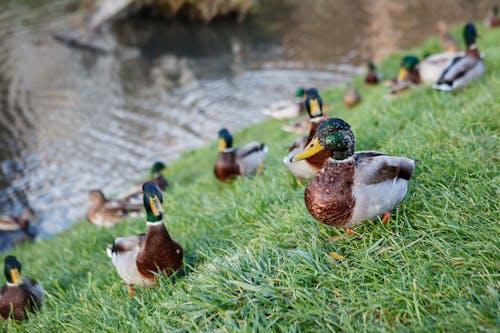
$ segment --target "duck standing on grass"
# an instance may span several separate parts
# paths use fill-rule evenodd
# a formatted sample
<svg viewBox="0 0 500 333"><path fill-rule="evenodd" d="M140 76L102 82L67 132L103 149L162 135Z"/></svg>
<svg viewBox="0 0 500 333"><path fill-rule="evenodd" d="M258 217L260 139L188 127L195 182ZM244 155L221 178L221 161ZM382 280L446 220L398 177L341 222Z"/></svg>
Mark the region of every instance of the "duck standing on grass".
<svg viewBox="0 0 500 333"><path fill-rule="evenodd" d="M370 61L367 65L367 72L364 79L365 83L369 85L377 84L381 79L381 76L379 72L378 72L374 63Z"/></svg>
<svg viewBox="0 0 500 333"><path fill-rule="evenodd" d="M382 214L382 223L386 222L390 215L390 211L405 197L407 190L407 184L414 171L415 161L409 158L389 155L370 151L354 152L355 146L354 135L346 122L338 118L331 118L321 122L313 138L303 151L293 157L292 162L299 161L324 151L328 151L330 156L321 169L311 180L305 190L304 198L307 209L314 218L325 224L339 227L350 228L361 221L373 219Z"/></svg>
<svg viewBox="0 0 500 333"><path fill-rule="evenodd" d="M485 26L489 28L500 26L500 17L498 16L498 12L499 10L498 5L494 5L491 10L491 11L487 16L484 21Z"/></svg>
<svg viewBox="0 0 500 333"><path fill-rule="evenodd" d="M358 104L361 100L361 96L358 90L353 87L351 83L347 83L346 89L343 96L343 101L346 107L353 107Z"/></svg>
<svg viewBox="0 0 500 333"><path fill-rule="evenodd" d="M168 187L168 182L161 172L168 167L162 162L158 161L152 165L150 172L151 177L148 181L154 182L163 193ZM142 184L137 184L132 187L123 194L119 196L119 198L127 201L133 203L142 203Z"/></svg>
<svg viewBox="0 0 500 333"><path fill-rule="evenodd" d="M88 222L98 226L110 227L126 218L131 212L138 212L142 209L142 204L136 204L130 203L124 200L108 200L100 190L92 190L89 195L89 199L92 203L86 214Z"/></svg>
<svg viewBox="0 0 500 333"><path fill-rule="evenodd" d="M13 256L7 256L5 259L5 263L4 274L7 280L7 284L0 289L0 317L6 319L10 317L16 320L24 320L27 312L41 308L44 295L44 288L34 280L23 277L21 273L22 269L21 263Z"/></svg>
<svg viewBox="0 0 500 333"><path fill-rule="evenodd" d="M418 68L419 60L417 56L411 55L407 55L402 58L400 63L399 72L397 78L391 80L389 83L391 90L390 94L397 94L397 93L407 89L412 85L416 84L420 84L422 82L420 76Z"/></svg>
<svg viewBox="0 0 500 333"><path fill-rule="evenodd" d="M120 237L116 238L113 242L107 249L107 253L121 278L127 283L129 296L133 296L133 290L134 286L154 286L156 282L156 273L163 273L169 276L182 267L183 255L183 250L181 246L171 238L164 225L162 219L164 210L162 205L163 203L162 193L153 182L148 182L143 185L143 202L147 217L146 222L146 232L143 234Z"/></svg>
<svg viewBox="0 0 500 333"><path fill-rule="evenodd" d="M310 121L310 131L308 136L302 136L295 140L290 147L288 147L288 155L283 159L283 163L287 166L296 178L298 183L301 184L302 179L310 179L320 170L324 163L329 157L329 153L327 152L321 153L304 160L295 163L291 163L291 159L298 153L302 151L305 147L312 139L320 122L325 119L323 112L323 104L322 99L316 88L311 88L307 90L307 95L305 103L306 109L308 113Z"/></svg>
<svg viewBox="0 0 500 333"><path fill-rule="evenodd" d="M476 45L477 31L473 23L468 23L464 26L463 35L466 46L465 55L453 58L442 72L437 82L433 85L434 89L445 91L450 91L462 88L473 80L481 76L484 72L484 65L478 49Z"/></svg>
<svg viewBox="0 0 500 333"><path fill-rule="evenodd" d="M219 131L218 150L218 155L215 162L214 169L215 177L222 182L232 179L239 175L248 176L255 174L259 174L263 167L264 163L264 156L267 151L267 146L260 142L254 141L240 147L232 147L233 143L233 138L227 129L223 128Z"/></svg>

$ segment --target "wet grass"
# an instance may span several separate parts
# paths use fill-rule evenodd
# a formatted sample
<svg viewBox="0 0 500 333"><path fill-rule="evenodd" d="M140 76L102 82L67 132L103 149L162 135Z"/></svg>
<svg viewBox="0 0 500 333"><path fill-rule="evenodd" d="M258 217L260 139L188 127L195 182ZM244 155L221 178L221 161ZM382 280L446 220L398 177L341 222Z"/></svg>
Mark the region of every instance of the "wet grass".
<svg viewBox="0 0 500 333"><path fill-rule="evenodd" d="M375 149L388 153L409 156L419 160L408 194L386 225L366 223L355 230L360 238L347 236L329 240L343 231L317 223L307 212L303 203L303 187L298 186L281 161L286 147L296 136L280 131L282 122L270 120L235 133L236 144L256 139L266 142L270 149L263 174L251 179L240 179L230 184L219 184L212 175L216 144L186 153L174 163L166 174L173 186L165 196L165 223L171 234L185 249L185 268L174 277L162 279L155 289L139 289L131 299L103 249L116 236L141 232L146 228L142 219L133 219L109 229L96 228L82 221L69 230L52 238L11 250L23 262L24 273L41 281L47 292L44 309L24 323L9 321L0 324L3 330L15 332L70 332L247 331L447 331L497 331L500 324L499 287L498 140L500 101L500 29L485 31L480 27L479 47L486 53L486 74L459 93L440 93L422 85L391 100L383 99L384 87L362 87L361 78L353 79L363 94L363 104L347 111L341 104L342 88L324 91L323 96L330 108L330 115L343 118L352 125L359 149ZM395 74L399 55L391 55L380 66L386 76ZM437 49L437 39L431 39L413 52ZM329 256L330 251L339 253L339 260Z"/></svg>

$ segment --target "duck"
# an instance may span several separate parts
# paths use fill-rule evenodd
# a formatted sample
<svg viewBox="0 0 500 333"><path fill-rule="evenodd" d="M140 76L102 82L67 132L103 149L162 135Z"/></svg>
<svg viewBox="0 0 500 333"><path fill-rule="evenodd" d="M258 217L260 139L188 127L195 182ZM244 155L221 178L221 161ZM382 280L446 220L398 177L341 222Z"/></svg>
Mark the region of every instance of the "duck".
<svg viewBox="0 0 500 333"><path fill-rule="evenodd" d="M42 286L34 280L22 276L22 266L15 256L7 256L4 260L4 272L7 282L0 290L0 317L4 319L12 318L19 321L26 319L27 313L40 309L42 305L45 292Z"/></svg>
<svg viewBox="0 0 500 333"><path fill-rule="evenodd" d="M455 52L459 51L459 46L457 41L456 38L449 33L448 26L444 21L440 21L436 23L436 28L439 34L439 39L441 47L444 52Z"/></svg>
<svg viewBox="0 0 500 333"><path fill-rule="evenodd" d="M315 133L320 122L326 118L323 112L323 101L316 88L309 88L306 93L305 107L310 119L310 130L309 135L298 137L288 148L288 154L284 157L283 162L289 169L296 178L299 185L301 184L303 179L310 179L319 171L326 160L329 156L328 152L321 153L310 158L295 163L291 163L291 158L304 149L308 142L310 142Z"/></svg>
<svg viewBox="0 0 500 333"><path fill-rule="evenodd" d="M380 74L377 70L376 66L371 60L367 65L367 72L364 79L364 82L369 85L373 85L378 83L381 79L381 75Z"/></svg>
<svg viewBox="0 0 500 333"><path fill-rule="evenodd" d="M343 95L343 100L344 104L348 107L352 107L358 104L361 100L361 96L358 90L353 87L351 83L346 84L346 89Z"/></svg>
<svg viewBox="0 0 500 333"><path fill-rule="evenodd" d="M493 5L490 12L487 16L484 21L484 25L489 28L494 28L492 27L500 26L500 18L498 15L498 13L499 9L497 5Z"/></svg>
<svg viewBox="0 0 500 333"><path fill-rule="evenodd" d="M11 214L4 215L0 215L0 231L18 231L20 230L24 232L27 237L31 238L36 237L30 230L30 224L33 218L35 218L35 214L33 210L29 208L25 208L19 217Z"/></svg>
<svg viewBox="0 0 500 333"><path fill-rule="evenodd" d="M481 76L484 72L484 65L479 51L476 45L477 32L474 24L469 22L464 26L463 35L466 47L465 54L464 56L455 57L446 65L437 81L433 86L434 89L442 91L451 91L465 87L468 83Z"/></svg>
<svg viewBox="0 0 500 333"><path fill-rule="evenodd" d="M415 166L415 160L405 157L393 156L373 151L363 151L355 152L355 138L349 124L340 118L329 118L320 123L313 138L307 145L304 150L293 157L292 162L300 161L327 150L330 155L319 172L312 178L306 187L304 195L305 205L312 216L322 223L332 226L343 228L351 228L363 221L375 219L381 216L383 224L389 219L390 213L395 207L406 195L409 181L413 174Z"/></svg>
<svg viewBox="0 0 500 333"><path fill-rule="evenodd" d="M455 52L443 52L439 53L431 54L426 57L419 63L418 68L419 73L422 83L427 84L432 84L436 83L440 76L443 70L447 64L455 58L464 56L466 52L460 51Z"/></svg>
<svg viewBox="0 0 500 333"><path fill-rule="evenodd" d="M155 161L150 170L150 174L151 178L147 181L153 181L163 193L168 187L168 182L161 172L167 168L164 162L159 161ZM135 185L129 189L119 196L119 199L125 200L132 203L142 203L142 188L143 182Z"/></svg>
<svg viewBox="0 0 500 333"><path fill-rule="evenodd" d="M116 238L106 249L107 254L115 267L118 274L127 285L128 293L133 298L135 286L154 287L157 281L157 274L162 273L169 276L180 269L183 263L183 249L180 244L173 240L169 234L163 222L163 198L162 193L154 182L145 182L142 187L143 193L143 205L146 211L146 232L141 234Z"/></svg>
<svg viewBox="0 0 500 333"><path fill-rule="evenodd" d="M214 175L219 181L224 182L231 180L238 176L248 176L261 173L264 163L264 156L268 149L265 144L257 141L253 141L240 147L233 147L233 138L229 131L225 128L221 128L218 133L218 154L214 166Z"/></svg>
<svg viewBox="0 0 500 333"><path fill-rule="evenodd" d="M304 109L304 105L305 89L303 88L297 88L295 95L296 100L294 101L285 100L276 102L270 105L262 111L263 114L279 120L288 119L293 118L299 115Z"/></svg>
<svg viewBox="0 0 500 333"><path fill-rule="evenodd" d="M100 189L90 191L88 199L91 201L91 205L87 211L86 217L89 223L99 226L106 227L110 227L121 221L133 212L140 212L142 208L142 204L138 204L130 203L125 200L111 200L106 198Z"/></svg>
<svg viewBox="0 0 500 333"><path fill-rule="evenodd" d="M414 55L406 55L401 59L398 76L388 82L388 85L391 90L389 93L393 95L398 93L407 89L413 85L417 85L421 83L421 80L418 68L418 65L420 61L418 57Z"/></svg>

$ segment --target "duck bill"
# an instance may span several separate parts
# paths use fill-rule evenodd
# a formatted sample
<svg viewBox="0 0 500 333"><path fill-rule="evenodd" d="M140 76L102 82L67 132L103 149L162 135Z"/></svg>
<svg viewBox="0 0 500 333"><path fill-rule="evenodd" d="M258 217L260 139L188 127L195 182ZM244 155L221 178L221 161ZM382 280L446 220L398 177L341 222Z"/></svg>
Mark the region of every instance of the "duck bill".
<svg viewBox="0 0 500 333"><path fill-rule="evenodd" d="M17 268L12 268L14 269L10 269L10 274L12 282L12 283L17 285L17 284L21 283L22 279L22 275L21 274Z"/></svg>
<svg viewBox="0 0 500 333"><path fill-rule="evenodd" d="M306 147L303 151L295 155L291 160L291 162L294 162L302 160L310 157L326 149L325 148L325 147L320 144L318 138L314 138Z"/></svg>
<svg viewBox="0 0 500 333"><path fill-rule="evenodd" d="M156 196L149 197L149 200L151 211L152 212L154 216L158 217L163 214L164 211L161 203L157 196L155 195Z"/></svg>
<svg viewBox="0 0 500 333"><path fill-rule="evenodd" d="M399 73L397 79L399 81L401 81L405 79L408 75L408 71L407 69L402 67L401 69L400 67Z"/></svg>
<svg viewBox="0 0 500 333"><path fill-rule="evenodd" d="M322 113L319 103L317 99L311 99L309 100L309 104L310 116L313 117L320 116Z"/></svg>
<svg viewBox="0 0 500 333"><path fill-rule="evenodd" d="M224 139L220 138L219 140L218 138L218 150L219 152L223 151L226 147L226 143Z"/></svg>

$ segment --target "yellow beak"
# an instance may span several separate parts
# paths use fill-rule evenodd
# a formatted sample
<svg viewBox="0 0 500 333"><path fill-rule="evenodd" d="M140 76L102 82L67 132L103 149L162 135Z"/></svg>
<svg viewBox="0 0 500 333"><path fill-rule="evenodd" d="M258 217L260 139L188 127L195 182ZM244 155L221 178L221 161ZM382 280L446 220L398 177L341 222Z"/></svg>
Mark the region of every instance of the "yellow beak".
<svg viewBox="0 0 500 333"><path fill-rule="evenodd" d="M405 79L408 75L408 70L406 68L402 67L401 67L399 71L399 73L397 79L399 81L401 81Z"/></svg>
<svg viewBox="0 0 500 333"><path fill-rule="evenodd" d="M326 149L319 142L318 138L314 138L305 148L303 151L295 155L291 160L291 162L294 162L302 160L310 157Z"/></svg>
<svg viewBox="0 0 500 333"><path fill-rule="evenodd" d="M152 196L154 197L149 197L149 201L151 210L154 216L158 217L159 216L164 212L162 205L160 201L157 196Z"/></svg>
<svg viewBox="0 0 500 333"><path fill-rule="evenodd" d="M224 139L223 138L219 138L218 143L218 151L220 152L224 150L225 148L226 150L226 143Z"/></svg>
<svg viewBox="0 0 500 333"><path fill-rule="evenodd" d="M22 277L21 274L17 268L12 268L14 269L10 269L10 273L13 284L17 284L21 282L22 281Z"/></svg>
<svg viewBox="0 0 500 333"><path fill-rule="evenodd" d="M322 112L321 111L318 100L316 99L311 99L309 100L310 112L311 116L317 116L321 115Z"/></svg>

